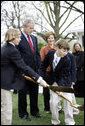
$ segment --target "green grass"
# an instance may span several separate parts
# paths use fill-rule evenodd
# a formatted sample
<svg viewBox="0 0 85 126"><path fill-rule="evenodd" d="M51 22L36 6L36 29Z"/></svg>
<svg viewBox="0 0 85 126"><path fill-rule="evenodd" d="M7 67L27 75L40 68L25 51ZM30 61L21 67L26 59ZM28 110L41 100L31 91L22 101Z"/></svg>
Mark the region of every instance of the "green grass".
<svg viewBox="0 0 85 126"><path fill-rule="evenodd" d="M17 94L13 94L13 118L12 125L51 125L51 114L48 114L43 111L44 109L43 99L43 95L41 94L39 94L39 101L38 99L39 103L38 101L40 113L41 114L44 116L41 118L36 118L30 115L29 109L30 111L29 104L29 95L27 96L28 108L27 107L29 114L29 115L31 119L31 121L26 121L19 118L18 113L18 98ZM75 117L74 118L74 119L76 123L76 125L84 125L84 111L80 111L80 112L79 116ZM65 125L64 120L64 113L62 112L59 117L61 122L61 125ZM84 102L84 98L76 98L77 102L77 104L83 104Z"/></svg>

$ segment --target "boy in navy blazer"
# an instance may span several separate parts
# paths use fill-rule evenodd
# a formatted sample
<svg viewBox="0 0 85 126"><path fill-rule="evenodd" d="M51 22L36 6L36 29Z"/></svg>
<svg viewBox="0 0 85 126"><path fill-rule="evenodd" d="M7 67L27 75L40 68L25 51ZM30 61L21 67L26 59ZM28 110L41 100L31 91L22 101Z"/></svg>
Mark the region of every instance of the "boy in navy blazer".
<svg viewBox="0 0 85 126"><path fill-rule="evenodd" d="M1 51L1 124L4 125L11 125L12 123L12 95L10 90L13 89L17 89L19 90L23 88L24 84L23 81L24 83L24 77L22 77L22 74L21 74L17 71L21 71L28 76L32 77L36 77L36 78L35 82L36 81L41 84L41 85L45 87L47 85L46 83L39 74L38 74L29 66L27 66L21 57L20 53L19 52L15 46L16 45L18 45L20 41L20 31L19 31L16 29L10 29L6 32L5 39L6 43L2 46Z"/></svg>
<svg viewBox="0 0 85 126"><path fill-rule="evenodd" d="M56 51L54 50L49 51L41 65L40 72L41 76L43 76L44 78L46 69L50 64L51 69L50 72L50 83L48 84L62 86L71 87L71 72L70 74L71 63L69 57L67 55L69 49L69 45L67 41L66 43L66 40L61 39L56 42L56 47L57 47ZM61 99L61 97L52 91L50 89L50 108L52 115L51 121L52 125L58 125L60 124L58 108L58 104ZM69 102L65 100L64 101L64 106L65 120L65 124L68 125L74 125L75 123L74 119L73 118L73 109ZM59 93L63 93L63 95L67 97L71 100L72 100L72 96L71 93L65 93L61 92Z"/></svg>

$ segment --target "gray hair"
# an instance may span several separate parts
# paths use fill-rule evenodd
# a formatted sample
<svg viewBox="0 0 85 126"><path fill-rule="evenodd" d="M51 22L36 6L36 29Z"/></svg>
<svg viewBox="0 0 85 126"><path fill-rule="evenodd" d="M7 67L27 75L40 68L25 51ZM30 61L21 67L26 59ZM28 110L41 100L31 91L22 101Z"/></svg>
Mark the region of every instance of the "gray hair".
<svg viewBox="0 0 85 126"><path fill-rule="evenodd" d="M30 23L34 24L34 20L30 19L26 19L23 23L24 24L22 25L27 27L29 23Z"/></svg>

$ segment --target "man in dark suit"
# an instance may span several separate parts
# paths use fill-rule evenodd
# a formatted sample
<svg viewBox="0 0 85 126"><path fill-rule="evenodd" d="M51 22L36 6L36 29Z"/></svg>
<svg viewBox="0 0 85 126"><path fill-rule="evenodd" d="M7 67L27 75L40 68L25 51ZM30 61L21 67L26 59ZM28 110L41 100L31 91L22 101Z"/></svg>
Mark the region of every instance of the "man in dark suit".
<svg viewBox="0 0 85 126"><path fill-rule="evenodd" d="M34 22L31 20L25 20L23 24L23 31L21 33L21 40L18 46L18 48L22 57L26 64L30 66L34 70L38 73L38 70L40 66L41 62L40 56L38 50L37 38L33 35L31 33L33 32L34 28ZM18 97L18 107L19 117L23 118L27 120L31 120L30 119L28 115L27 108L27 91L29 91L30 105L30 111L31 115L36 117L38 118L42 116L39 114L38 101L38 85L35 84L27 80L24 82L26 83L26 87L22 90L20 90L18 94L19 94Z"/></svg>
<svg viewBox="0 0 85 126"><path fill-rule="evenodd" d="M69 45L67 41L66 43L66 40L62 40L62 39L58 41L57 40L56 45L57 48L58 49L49 51L41 65L40 72L41 76L43 76L44 78L46 69L50 64L50 67L51 69L49 74L50 78L49 76L50 79L49 84L51 85L55 85L62 86L71 87L71 72L70 74L71 63L69 57L67 55L69 49ZM60 124L58 108L58 105L61 99L62 98L58 96L61 94L62 94L66 97L70 99L72 102L72 97L71 93L68 93L58 92L58 95L52 91L50 89L50 108L52 115L51 121L52 125L58 125ZM73 118L73 109L69 102L66 100L64 100L64 106L65 120L65 124L68 125L74 125L75 123L74 119Z"/></svg>
<svg viewBox="0 0 85 126"><path fill-rule="evenodd" d="M10 29L6 32L5 39L6 43L2 46L1 51L1 124L4 125L11 125L12 121L12 95L10 90L13 89L17 89L19 90L23 88L25 83L23 83L24 81L24 76L23 78L22 74L23 73L29 76L29 74L31 78L35 77L35 81L36 81L42 85L42 86L46 86L45 80L44 82L41 76L40 78L40 75L35 72L31 67L27 66L21 57L20 53L19 52L16 48L15 45L18 45L20 41L20 31L19 31L16 29ZM23 72L21 73L19 72L17 71L21 71Z"/></svg>

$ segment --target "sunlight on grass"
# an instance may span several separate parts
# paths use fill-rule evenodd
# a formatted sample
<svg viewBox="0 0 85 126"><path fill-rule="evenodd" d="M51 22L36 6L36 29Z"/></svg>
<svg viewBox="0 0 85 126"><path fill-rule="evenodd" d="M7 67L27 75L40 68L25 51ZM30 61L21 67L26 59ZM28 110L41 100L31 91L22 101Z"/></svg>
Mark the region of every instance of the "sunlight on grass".
<svg viewBox="0 0 85 126"><path fill-rule="evenodd" d="M30 110L29 103L30 105L29 100L29 95L27 96L28 108L27 108L29 115L31 119L31 121L26 121L19 118L18 113L18 95L17 94L13 94L13 118L12 125L51 125L51 114L48 114L44 112L44 109L43 96L42 94L39 94L39 103L38 101L39 106L40 114L44 116L41 118L36 118L30 115ZM74 118L74 119L76 123L76 125L84 125L84 111L80 111L80 112L79 116L75 117ZM65 125L64 120L64 113L62 113L64 112L60 113L60 118L59 116L61 123L61 125ZM76 98L77 102L77 103L82 105L84 102L84 98Z"/></svg>

